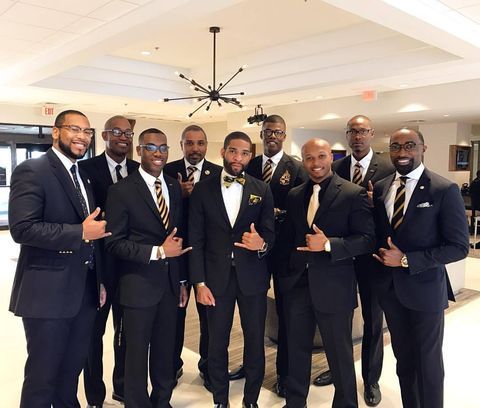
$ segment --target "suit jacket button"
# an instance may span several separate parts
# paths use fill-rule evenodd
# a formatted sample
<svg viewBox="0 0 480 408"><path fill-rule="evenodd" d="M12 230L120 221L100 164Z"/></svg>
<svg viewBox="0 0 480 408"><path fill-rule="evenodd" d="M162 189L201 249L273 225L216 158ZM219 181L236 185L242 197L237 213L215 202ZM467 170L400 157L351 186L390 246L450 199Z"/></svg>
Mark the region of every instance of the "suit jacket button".
<svg viewBox="0 0 480 408"><path fill-rule="evenodd" d="M170 263L167 261L165 261L165 265L168 265Z"/></svg>
<svg viewBox="0 0 480 408"><path fill-rule="evenodd" d="M88 260L83 263L86 265L88 265L89 261Z"/></svg>

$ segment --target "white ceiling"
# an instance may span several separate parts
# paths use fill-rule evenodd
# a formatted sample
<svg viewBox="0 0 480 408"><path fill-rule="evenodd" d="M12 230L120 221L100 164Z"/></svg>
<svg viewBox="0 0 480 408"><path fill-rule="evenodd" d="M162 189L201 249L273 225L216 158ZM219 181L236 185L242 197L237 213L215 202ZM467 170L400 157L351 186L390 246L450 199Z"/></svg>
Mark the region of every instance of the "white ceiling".
<svg viewBox="0 0 480 408"><path fill-rule="evenodd" d="M217 82L226 81L242 64L248 67L225 88L225 92L247 92L241 101L249 112L259 103L269 112L282 106L300 103L308 115L295 125L317 128L337 126L335 121L319 120L330 112L342 120L362 110L379 116L385 127L392 126L400 120L418 120L420 111L423 120L456 120L480 122L480 106L474 97L462 97L466 89L476 96L480 90L480 1L470 0L324 0L196 0L0 0L0 103L38 105L48 102L88 111L124 113L131 116L181 120L198 106L197 102L158 102L165 97L181 97L194 95L188 84L173 74L179 71L205 85L212 82L212 36L207 29L215 24L222 30L217 36ZM197 121L222 121L238 107L213 108L207 114L200 112L193 117ZM378 101L366 106L357 95L368 88L378 91ZM404 104L400 108L394 103L379 104L381 100L398 100ZM420 97L436 100L426 105ZM440 100L434 96L439 92L444 95Z"/></svg>

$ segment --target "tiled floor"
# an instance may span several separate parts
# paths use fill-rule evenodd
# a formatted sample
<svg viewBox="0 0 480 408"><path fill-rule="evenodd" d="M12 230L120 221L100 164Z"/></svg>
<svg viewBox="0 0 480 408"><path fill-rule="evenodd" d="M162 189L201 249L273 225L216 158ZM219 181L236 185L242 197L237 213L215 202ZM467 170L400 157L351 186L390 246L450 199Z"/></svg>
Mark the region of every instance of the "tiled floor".
<svg viewBox="0 0 480 408"><path fill-rule="evenodd" d="M445 372L445 408L480 408L480 400L479 372L480 366L480 299L476 299L447 315L444 346ZM23 368L26 354L23 328L20 320L7 311L18 246L11 241L8 232L0 231L0 246L1 250L0 267L2 271L0 275L0 325L2 329L0 340L1 359L0 368L0 408L17 408L23 376ZM182 356L185 362L184 375L174 392L172 405L179 408L188 407L202 408L213 406L211 395L204 389L198 376L196 366L199 355L185 348ZM381 382L383 398L380 408L394 408L401 407L398 383L395 371L395 362L390 345L385 350L384 367ZM333 386L318 388L312 386L310 390L309 407L327 408L331 406ZM468 258L467 267L466 287L480 291L480 259ZM262 389L259 405L266 408L281 408L285 402L267 389ZM113 356L111 344L112 334L109 330L105 337L105 352L104 359L106 379L111 371ZM241 407L243 381L231 382L231 407ZM82 407L86 406L82 383L79 383L79 397ZM363 390L359 375L361 362L357 360L356 365L359 391ZM112 407L121 405L108 398L103 407ZM360 406L365 407L363 399L359 393ZM107 383L108 387L107 394L111 396L111 385Z"/></svg>

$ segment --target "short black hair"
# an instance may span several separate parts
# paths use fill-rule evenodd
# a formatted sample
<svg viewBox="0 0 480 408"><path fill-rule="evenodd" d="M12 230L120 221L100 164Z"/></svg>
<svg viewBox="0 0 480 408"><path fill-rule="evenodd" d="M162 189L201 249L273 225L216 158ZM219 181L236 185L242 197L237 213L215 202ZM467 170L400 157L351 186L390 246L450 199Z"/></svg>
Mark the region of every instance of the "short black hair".
<svg viewBox="0 0 480 408"><path fill-rule="evenodd" d="M364 119L364 120L369 122L370 126L372 126L372 121L369 117L359 114L361 115L356 115L349 119L349 121L347 123L347 127L350 127L350 123L354 121L355 120L360 119Z"/></svg>
<svg viewBox="0 0 480 408"><path fill-rule="evenodd" d="M223 148L226 149L229 145L232 140L236 140L238 139L243 140L249 143L250 147L250 152L252 147L252 142L250 138L246 133L239 131L234 131L227 135L224 141L224 143Z"/></svg>
<svg viewBox="0 0 480 408"><path fill-rule="evenodd" d="M185 140L185 136L187 132L192 131L201 131L204 135L206 141L207 137L205 131L200 126L196 125L193 124L186 127L183 131L181 136L181 140Z"/></svg>
<svg viewBox="0 0 480 408"><path fill-rule="evenodd" d="M405 126L395 130L392 134L397 132L398 131L403 130L407 130L413 132L417 134L422 144L426 143L425 142L423 134L418 130L417 129Z"/></svg>
<svg viewBox="0 0 480 408"><path fill-rule="evenodd" d="M60 113L59 113L55 119L54 126L57 127L61 126L64 124L66 116L69 115L79 115L84 117L88 119L86 116L86 115L79 111L75 110L66 110Z"/></svg>
<svg viewBox="0 0 480 408"><path fill-rule="evenodd" d="M107 120L104 126L104 129L111 129L111 123L115 120L119 119L123 119L128 121L128 120L125 116L121 115L115 115Z"/></svg>
<svg viewBox="0 0 480 408"><path fill-rule="evenodd" d="M281 116L275 114L271 114L273 115L270 115L265 119L263 123L279 123L286 127L286 124L284 120Z"/></svg>
<svg viewBox="0 0 480 408"><path fill-rule="evenodd" d="M165 136L166 136L164 132L156 128L150 128L141 132L139 136L139 144L142 144L143 142L144 136L147 134L153 133L157 134L161 134Z"/></svg>

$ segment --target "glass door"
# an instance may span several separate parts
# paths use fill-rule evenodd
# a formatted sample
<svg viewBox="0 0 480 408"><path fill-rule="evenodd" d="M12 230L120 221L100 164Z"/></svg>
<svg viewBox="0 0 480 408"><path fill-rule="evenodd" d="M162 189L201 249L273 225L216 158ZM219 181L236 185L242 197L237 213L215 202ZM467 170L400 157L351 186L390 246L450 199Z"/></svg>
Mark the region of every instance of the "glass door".
<svg viewBox="0 0 480 408"><path fill-rule="evenodd" d="M10 181L12 165L12 153L11 146L4 144L0 144L0 229L5 229L8 225L8 200L10 188Z"/></svg>

